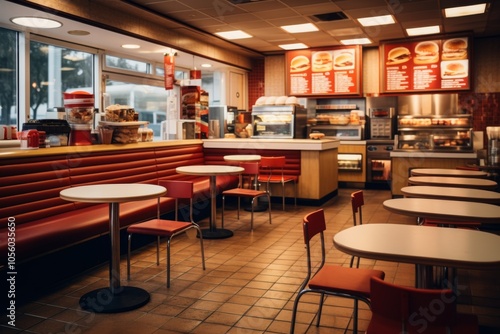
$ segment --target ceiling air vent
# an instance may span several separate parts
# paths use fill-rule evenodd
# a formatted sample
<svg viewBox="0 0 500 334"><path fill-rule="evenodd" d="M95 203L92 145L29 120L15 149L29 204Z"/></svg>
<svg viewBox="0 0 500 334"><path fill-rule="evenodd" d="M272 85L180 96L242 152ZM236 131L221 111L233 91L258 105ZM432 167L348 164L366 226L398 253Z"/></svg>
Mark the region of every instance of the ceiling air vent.
<svg viewBox="0 0 500 334"><path fill-rule="evenodd" d="M235 5L250 3L255 2L259 2L264 1L266 0L226 0L229 2Z"/></svg>
<svg viewBox="0 0 500 334"><path fill-rule="evenodd" d="M332 13L319 14L313 15L312 18L316 21L332 21L343 20L349 18L342 12L330 12Z"/></svg>

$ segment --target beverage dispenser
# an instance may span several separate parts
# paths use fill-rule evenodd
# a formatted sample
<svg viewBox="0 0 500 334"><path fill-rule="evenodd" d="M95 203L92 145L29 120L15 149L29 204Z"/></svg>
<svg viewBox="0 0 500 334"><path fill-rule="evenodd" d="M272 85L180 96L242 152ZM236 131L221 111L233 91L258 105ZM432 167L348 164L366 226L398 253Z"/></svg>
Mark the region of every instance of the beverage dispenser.
<svg viewBox="0 0 500 334"><path fill-rule="evenodd" d="M486 129L488 141L488 146L487 157L489 165L496 166L500 165L500 126L487 126Z"/></svg>
<svg viewBox="0 0 500 334"><path fill-rule="evenodd" d="M71 128L69 144L73 146L88 145L92 145L92 138L91 134L94 114L94 95L83 91L76 91L71 93L64 93L64 105L66 113L66 118Z"/></svg>

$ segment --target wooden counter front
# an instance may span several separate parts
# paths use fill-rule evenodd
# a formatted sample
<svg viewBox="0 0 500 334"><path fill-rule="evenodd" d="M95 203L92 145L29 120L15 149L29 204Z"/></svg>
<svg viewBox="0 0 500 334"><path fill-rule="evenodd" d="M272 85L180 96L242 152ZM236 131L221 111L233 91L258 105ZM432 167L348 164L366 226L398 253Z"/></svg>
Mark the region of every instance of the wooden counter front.
<svg viewBox="0 0 500 334"><path fill-rule="evenodd" d="M420 152L391 152L392 168L392 186L391 188L393 197L401 197L405 195L401 192L401 188L408 186L408 180L411 168L455 168L459 166L463 166L476 162L476 153L449 153L427 152Z"/></svg>

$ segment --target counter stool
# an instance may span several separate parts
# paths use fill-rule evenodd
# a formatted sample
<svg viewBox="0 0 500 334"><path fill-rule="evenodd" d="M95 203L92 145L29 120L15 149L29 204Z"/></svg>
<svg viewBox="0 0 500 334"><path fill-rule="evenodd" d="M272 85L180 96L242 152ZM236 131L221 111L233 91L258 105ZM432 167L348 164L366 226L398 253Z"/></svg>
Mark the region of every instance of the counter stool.
<svg viewBox="0 0 500 334"><path fill-rule="evenodd" d="M173 237L192 228L197 229L201 248L202 266L205 271L205 264L203 240L200 228L193 220L193 190L194 184L190 181L166 180L159 180L158 184L165 187L167 190L165 197L175 198L175 219L171 220L161 219L160 206L160 199L158 199L157 206L157 218L149 220L144 222L131 225L127 228L128 236L127 267L127 277L130 281L130 255L132 235L137 234L150 235L157 236L157 265L159 265L159 253L160 237L167 237L167 288L170 288L170 244ZM182 221L178 220L178 199L189 199L189 221Z"/></svg>

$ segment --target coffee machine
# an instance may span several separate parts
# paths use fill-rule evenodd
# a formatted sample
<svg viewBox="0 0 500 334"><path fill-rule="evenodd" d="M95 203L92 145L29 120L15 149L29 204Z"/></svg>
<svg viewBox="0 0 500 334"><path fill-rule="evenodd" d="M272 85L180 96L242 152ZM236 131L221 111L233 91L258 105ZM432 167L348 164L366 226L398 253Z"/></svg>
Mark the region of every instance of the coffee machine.
<svg viewBox="0 0 500 334"><path fill-rule="evenodd" d="M219 124L218 126L219 130L219 134L214 134L214 138L224 138L226 133L235 133L235 120L237 116L238 112L237 107L232 106L228 106L222 105L224 106L209 106L209 123L215 124L217 121Z"/></svg>

